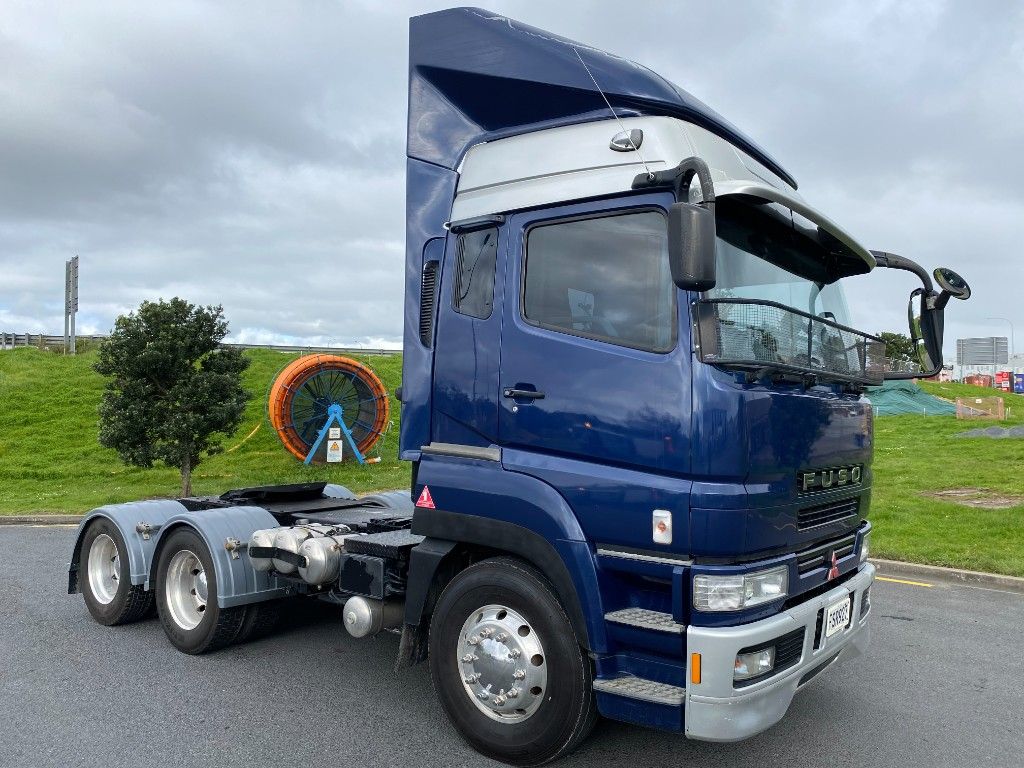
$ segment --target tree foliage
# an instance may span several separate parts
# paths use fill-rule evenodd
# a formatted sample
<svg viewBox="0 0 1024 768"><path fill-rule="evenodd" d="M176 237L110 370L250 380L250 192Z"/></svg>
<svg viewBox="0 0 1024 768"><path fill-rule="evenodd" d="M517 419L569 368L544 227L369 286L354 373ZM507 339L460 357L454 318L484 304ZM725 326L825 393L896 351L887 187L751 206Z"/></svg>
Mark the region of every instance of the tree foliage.
<svg viewBox="0 0 1024 768"><path fill-rule="evenodd" d="M877 335L884 341L886 349L886 357L892 361L918 365L918 359L913 342L910 336L898 333L888 332L882 332Z"/></svg>
<svg viewBox="0 0 1024 768"><path fill-rule="evenodd" d="M176 297L169 301L143 302L137 311L118 317L111 336L101 344L95 370L108 378L99 408L101 445L115 449L126 464L148 468L158 461L181 470L182 496L191 496L191 472L205 457L220 451L218 435L230 436L240 424L249 394L241 386L241 375L249 363L239 350L220 347L229 327L221 306L200 307Z"/></svg>

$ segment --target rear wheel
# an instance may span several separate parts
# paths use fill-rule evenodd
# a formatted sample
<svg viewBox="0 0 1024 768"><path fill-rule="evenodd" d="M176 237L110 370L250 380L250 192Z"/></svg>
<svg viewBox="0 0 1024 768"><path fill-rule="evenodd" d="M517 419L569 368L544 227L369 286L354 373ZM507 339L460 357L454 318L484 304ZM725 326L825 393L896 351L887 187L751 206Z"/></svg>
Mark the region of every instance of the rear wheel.
<svg viewBox="0 0 1024 768"><path fill-rule="evenodd" d="M244 607L244 616L239 626L239 630L234 642L239 643L244 643L260 639L272 633L276 628L279 622L281 610L280 601L274 600L258 603L249 604Z"/></svg>
<svg viewBox="0 0 1024 768"><path fill-rule="evenodd" d="M145 617L153 605L153 594L146 591L142 585L132 585L130 579L129 560L125 543L116 526L107 518L97 518L86 529L81 550L80 588L89 612L97 622L109 626L133 622Z"/></svg>
<svg viewBox="0 0 1024 768"><path fill-rule="evenodd" d="M429 660L434 686L448 716L464 738L482 754L517 765L530 766L544 764L569 752L588 734L597 718L590 660L578 643L570 623L550 584L541 574L524 562L509 558L496 558L476 564L457 575L441 595L430 625Z"/></svg>
<svg viewBox="0 0 1024 768"><path fill-rule="evenodd" d="M178 650L191 654L207 653L228 645L237 638L247 611L243 607L223 608L218 607L216 574L211 555L204 541L193 529L181 528L170 535L161 550L157 570L156 587L158 612L167 637Z"/></svg>

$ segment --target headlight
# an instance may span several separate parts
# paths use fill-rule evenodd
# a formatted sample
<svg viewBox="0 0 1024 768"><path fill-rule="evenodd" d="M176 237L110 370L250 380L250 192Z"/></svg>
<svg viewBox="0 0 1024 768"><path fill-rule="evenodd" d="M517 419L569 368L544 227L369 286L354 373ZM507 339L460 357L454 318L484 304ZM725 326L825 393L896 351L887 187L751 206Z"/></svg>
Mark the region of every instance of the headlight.
<svg viewBox="0 0 1024 768"><path fill-rule="evenodd" d="M758 572L735 575L721 575L699 574L693 577L693 604L695 609L703 611L735 611L756 606L786 596L788 591L788 567L784 566Z"/></svg>
<svg viewBox="0 0 1024 768"><path fill-rule="evenodd" d="M859 562L862 563L868 559L870 552L870 531L862 536L862 541Z"/></svg>

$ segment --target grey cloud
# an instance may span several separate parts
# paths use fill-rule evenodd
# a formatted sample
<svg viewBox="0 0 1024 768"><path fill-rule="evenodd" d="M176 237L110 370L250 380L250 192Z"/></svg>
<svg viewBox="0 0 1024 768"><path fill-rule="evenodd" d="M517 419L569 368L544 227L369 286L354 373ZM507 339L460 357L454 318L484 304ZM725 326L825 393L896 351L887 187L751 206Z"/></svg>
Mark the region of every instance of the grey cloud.
<svg viewBox="0 0 1024 768"><path fill-rule="evenodd" d="M407 17L441 4L406 2L152 4L110 2L83 4L6 3L0 31L0 328L59 331L63 260L77 252L82 257L82 328L106 331L115 316L146 298L179 294L202 303L224 303L236 335L250 340L399 341L401 332L405 98ZM1024 8L999 2L763 2L634 4L626 15L620 2L494 2L493 10L645 63L701 98L748 132L796 175L807 198L871 246L960 269L975 286L975 300L951 309L946 338L1004 332L985 316L1016 312L1017 227L1024 218L1024 198L1016 181L1024 168L1018 141L1024 118ZM850 285L851 302L861 325L871 330L903 330L907 283L875 274Z"/></svg>

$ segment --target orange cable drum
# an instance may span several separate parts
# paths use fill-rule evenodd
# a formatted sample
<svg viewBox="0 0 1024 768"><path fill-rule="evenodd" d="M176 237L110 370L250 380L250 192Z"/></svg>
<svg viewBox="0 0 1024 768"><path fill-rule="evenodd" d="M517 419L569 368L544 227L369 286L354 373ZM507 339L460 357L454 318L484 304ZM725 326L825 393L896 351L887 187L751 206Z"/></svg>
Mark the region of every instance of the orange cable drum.
<svg viewBox="0 0 1024 768"><path fill-rule="evenodd" d="M381 381L369 367L347 357L323 354L314 354L301 357L291 362L279 373L271 387L268 398L268 416L272 426L289 452L301 460L305 459L327 420L327 409L334 403L343 408L343 419L361 453L366 454L378 441L389 423L390 407L388 395Z"/></svg>

